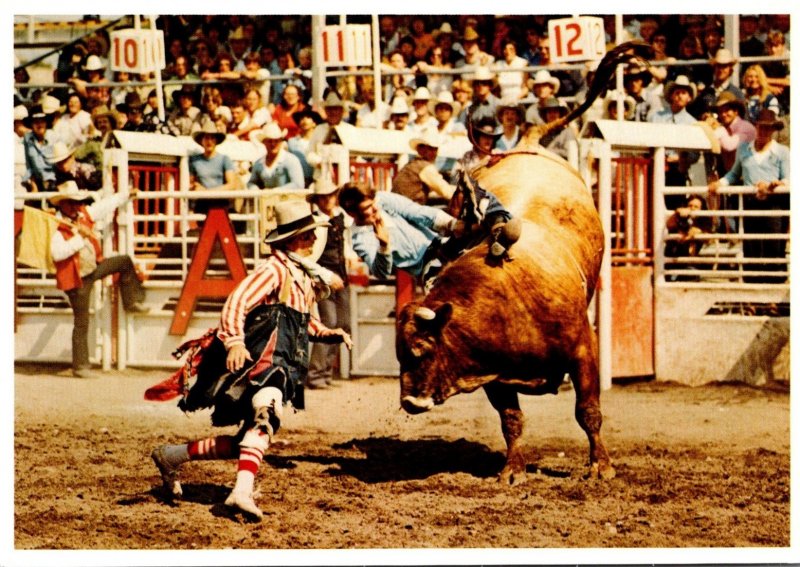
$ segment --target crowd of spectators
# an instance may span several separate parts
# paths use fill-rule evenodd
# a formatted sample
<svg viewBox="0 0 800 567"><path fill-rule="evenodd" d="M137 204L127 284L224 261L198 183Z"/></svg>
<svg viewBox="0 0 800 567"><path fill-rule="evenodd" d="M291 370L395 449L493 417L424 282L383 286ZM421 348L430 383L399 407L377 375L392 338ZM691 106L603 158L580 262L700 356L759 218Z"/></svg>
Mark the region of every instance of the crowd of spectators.
<svg viewBox="0 0 800 567"><path fill-rule="evenodd" d="M324 160L320 146L331 143L334 130L352 126L406 131L418 137L431 128L446 136L465 136L467 116L498 133L497 148L506 151L514 147L527 127L557 118L583 99L593 72L592 65L564 65L551 62L547 32L548 16L436 15L385 15L379 17L382 84L376 85L370 69L353 69L353 76L328 77L323 101L311 101L311 16L201 16L161 16L158 21L165 34L167 64L160 77L165 81L164 118L159 118L153 74L134 76L108 69L108 34L101 30L60 51L52 90L25 87L29 79L24 66L15 67L14 130L27 167L20 182L30 190L46 190L66 174L53 159L65 157L87 164L68 166L81 188L95 189L102 141L112 129L192 136L199 141L248 140L267 145L268 162L252 173L250 186L309 186ZM788 56L790 39L788 14L741 15L739 49L726 45L722 15L625 15L622 39L640 39L653 45L652 66L626 68L623 93L610 87L585 118L617 118L618 108L624 108L621 120L688 123L707 121L727 153L713 162L713 178L723 177L733 162L737 144L748 140L748 130L741 123L754 124L765 108L786 125L789 117L789 60L742 61L742 57ZM669 153L668 184L684 184L692 155ZM563 156L579 131L577 127L541 142ZM614 16L603 16L609 47L617 40ZM349 16L348 23L371 23L370 17ZM738 124L724 112L731 107L742 120ZM439 169L451 168L453 160L437 160ZM778 130L787 144L789 128Z"/></svg>

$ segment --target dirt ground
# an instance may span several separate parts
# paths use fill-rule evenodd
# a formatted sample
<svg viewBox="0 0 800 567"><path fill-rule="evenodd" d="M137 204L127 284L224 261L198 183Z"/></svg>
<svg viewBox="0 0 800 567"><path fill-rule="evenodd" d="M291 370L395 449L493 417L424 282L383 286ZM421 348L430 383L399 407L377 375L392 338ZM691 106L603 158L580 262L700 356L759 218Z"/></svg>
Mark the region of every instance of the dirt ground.
<svg viewBox="0 0 800 567"><path fill-rule="evenodd" d="M573 417L574 391L565 388L556 396L521 398L527 422L525 437L529 476L523 484L508 486L494 480L503 463L504 445L497 417L482 392L457 396L426 414L411 417L400 410L397 379L363 378L340 382L334 389L307 392L307 411L289 414L259 473L257 502L266 514L260 525L230 515L222 504L235 479L236 462L192 462L181 467L184 500L172 505L161 497L159 477L149 455L154 446L233 430L211 428L207 412L185 415L171 402L146 402L143 390L167 376L167 371L114 371L97 380L78 380L52 369L28 365L15 368L14 548L18 550L363 549L390 548L665 548L786 547L790 536L790 397L787 392L729 385L690 388L654 382L617 385L602 395L603 433L618 475L610 481L584 480L589 444Z"/></svg>

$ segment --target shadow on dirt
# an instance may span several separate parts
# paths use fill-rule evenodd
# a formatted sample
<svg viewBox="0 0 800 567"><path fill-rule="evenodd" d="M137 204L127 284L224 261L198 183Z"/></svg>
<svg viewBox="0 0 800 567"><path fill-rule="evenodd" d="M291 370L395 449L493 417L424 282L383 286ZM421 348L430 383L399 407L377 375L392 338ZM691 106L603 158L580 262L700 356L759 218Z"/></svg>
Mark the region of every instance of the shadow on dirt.
<svg viewBox="0 0 800 567"><path fill-rule="evenodd" d="M407 480L420 480L442 473L466 473L479 478L489 478L498 475L505 463L505 455L481 444L461 439L453 441L440 439L401 440L389 437L354 439L344 443L333 445L332 449L349 452L360 451L364 457L330 455L269 455L264 458L272 466L280 468L291 468L300 462L310 462L332 466L328 473L334 476L347 475L367 483L377 483ZM541 471L554 476L563 476L559 471Z"/></svg>

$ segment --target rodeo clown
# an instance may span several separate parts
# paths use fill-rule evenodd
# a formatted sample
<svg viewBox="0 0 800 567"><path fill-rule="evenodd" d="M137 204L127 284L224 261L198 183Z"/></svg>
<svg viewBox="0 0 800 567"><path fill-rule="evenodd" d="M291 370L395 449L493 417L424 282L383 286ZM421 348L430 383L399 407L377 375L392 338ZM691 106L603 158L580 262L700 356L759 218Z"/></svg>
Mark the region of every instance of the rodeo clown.
<svg viewBox="0 0 800 567"><path fill-rule="evenodd" d="M319 283L322 268L307 259L316 238L314 228L328 225L327 221L316 221L307 202L286 202L275 206L277 226L264 240L272 247L272 254L237 286L226 301L221 314L220 325L199 339L187 342L176 351L177 357L189 350L186 365L168 380L149 389L144 395L147 400L165 400L183 394L178 406L186 412L213 407L212 422L214 426L241 425L237 435L220 435L181 444L158 446L151 455L160 472L165 490L171 498L183 494L177 475L179 465L190 460L239 459L235 486L224 504L244 513L250 519L260 521L262 514L253 499L254 480L264 454L280 424L284 404L292 402L297 409L303 409L303 385L309 365L309 336L320 342L344 343L351 349L352 343L348 334L341 329L329 329L311 314L316 304L315 282ZM186 386L193 375L197 378L191 387Z"/></svg>

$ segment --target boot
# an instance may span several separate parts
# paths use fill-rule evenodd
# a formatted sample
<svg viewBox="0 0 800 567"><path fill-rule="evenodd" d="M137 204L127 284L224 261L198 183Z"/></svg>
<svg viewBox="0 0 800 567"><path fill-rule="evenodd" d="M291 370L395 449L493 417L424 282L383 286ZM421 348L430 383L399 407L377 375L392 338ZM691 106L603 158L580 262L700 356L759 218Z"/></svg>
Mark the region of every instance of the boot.
<svg viewBox="0 0 800 567"><path fill-rule="evenodd" d="M163 486L167 493L172 497L178 497L182 496L182 488L180 483L177 479L178 465L174 464L168 457L166 450L166 446L163 445L156 448L152 451L151 456L161 475Z"/></svg>
<svg viewBox="0 0 800 567"><path fill-rule="evenodd" d="M251 492L247 492L243 490L234 489L225 501L225 505L237 509L253 519L260 522L263 517L263 513L255 503Z"/></svg>
<svg viewBox="0 0 800 567"><path fill-rule="evenodd" d="M499 258L505 256L512 245L518 241L521 235L522 223L519 218L513 218L505 223L501 222L494 225L491 230L493 237L493 242L490 247L490 255L495 258Z"/></svg>

